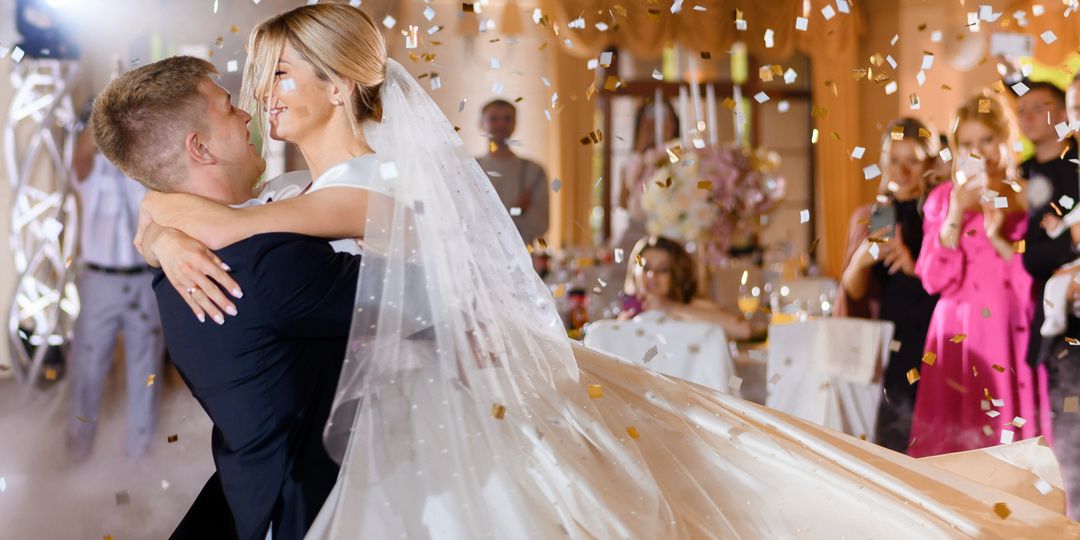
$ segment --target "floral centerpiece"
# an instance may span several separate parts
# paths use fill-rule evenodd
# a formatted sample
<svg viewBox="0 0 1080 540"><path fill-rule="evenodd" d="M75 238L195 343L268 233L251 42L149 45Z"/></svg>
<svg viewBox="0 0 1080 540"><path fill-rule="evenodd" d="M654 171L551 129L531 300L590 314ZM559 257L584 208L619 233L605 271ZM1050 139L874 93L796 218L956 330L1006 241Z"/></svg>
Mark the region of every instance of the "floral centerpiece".
<svg viewBox="0 0 1080 540"><path fill-rule="evenodd" d="M717 263L726 259L733 248L755 243L761 216L772 210L784 195L784 180L774 174L779 164L779 155L761 148L753 150L734 146L720 146L698 150L683 151L674 145L656 166L644 187L642 205L647 215L646 227L649 233L697 245L706 262Z"/></svg>

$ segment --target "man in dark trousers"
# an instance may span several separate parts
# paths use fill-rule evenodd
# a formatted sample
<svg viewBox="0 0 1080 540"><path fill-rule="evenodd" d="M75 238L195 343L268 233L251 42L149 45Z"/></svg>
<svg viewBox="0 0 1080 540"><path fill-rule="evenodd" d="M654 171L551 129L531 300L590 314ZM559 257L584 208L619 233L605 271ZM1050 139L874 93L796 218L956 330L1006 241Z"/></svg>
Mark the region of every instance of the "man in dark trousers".
<svg viewBox="0 0 1080 540"><path fill-rule="evenodd" d="M325 451L321 435L330 410L349 332L360 257L334 253L326 240L291 234L262 234L216 251L220 261L231 268L231 276L248 294L232 290L228 301L221 290L195 287L177 291L159 271L154 282L168 349L186 383L213 421L212 451L217 469L172 537L177 538L235 538L263 540L270 529L273 539L302 539L335 483L338 468ZM174 57L132 70L112 82L95 101L93 125L100 150L129 176L158 191L191 193L232 206L251 204L251 187L266 165L248 140L249 115L232 106L229 94L209 77L215 70L210 63L191 57ZM191 313L196 302L212 297L232 315L227 321L218 313L203 323ZM142 245L200 245L175 231L156 229Z"/></svg>

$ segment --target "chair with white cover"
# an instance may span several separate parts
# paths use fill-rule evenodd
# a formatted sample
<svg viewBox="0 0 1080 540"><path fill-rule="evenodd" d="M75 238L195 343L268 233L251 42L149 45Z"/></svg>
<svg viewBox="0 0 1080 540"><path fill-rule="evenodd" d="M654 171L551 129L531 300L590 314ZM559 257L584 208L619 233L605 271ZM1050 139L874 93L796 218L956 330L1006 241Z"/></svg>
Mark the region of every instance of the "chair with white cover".
<svg viewBox="0 0 1080 540"><path fill-rule="evenodd" d="M769 348L767 368L767 406L850 435L873 438L882 391L881 375L887 365L894 328L892 322L845 318L833 318L786 324L774 324L769 327Z"/></svg>
<svg viewBox="0 0 1080 540"><path fill-rule="evenodd" d="M683 379L729 394L738 396L740 380L735 376L735 369L726 335L721 327L710 323L679 321L657 311L647 311L629 321L603 320L589 324L583 341L586 347L637 363L663 374Z"/></svg>

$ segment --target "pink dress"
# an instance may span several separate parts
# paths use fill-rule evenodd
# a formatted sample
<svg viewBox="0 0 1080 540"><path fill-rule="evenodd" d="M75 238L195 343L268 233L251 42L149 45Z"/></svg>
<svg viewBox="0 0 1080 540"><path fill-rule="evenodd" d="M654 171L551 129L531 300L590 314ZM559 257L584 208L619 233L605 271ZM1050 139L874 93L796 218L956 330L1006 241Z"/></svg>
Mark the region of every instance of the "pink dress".
<svg viewBox="0 0 1080 540"><path fill-rule="evenodd" d="M1029 293L1032 280L1022 265L1022 256L1016 253L1008 262L1000 257L986 236L982 211L965 213L958 249L948 249L941 244L939 234L947 214L952 182L934 188L924 206L924 241L915 269L927 292L940 295L928 332L924 360L921 365L908 454L917 457L976 449L1039 435L1035 379L1025 359L1032 308ZM1002 234L1010 241L1023 240L1027 227L1027 214L1013 211L1007 215Z"/></svg>

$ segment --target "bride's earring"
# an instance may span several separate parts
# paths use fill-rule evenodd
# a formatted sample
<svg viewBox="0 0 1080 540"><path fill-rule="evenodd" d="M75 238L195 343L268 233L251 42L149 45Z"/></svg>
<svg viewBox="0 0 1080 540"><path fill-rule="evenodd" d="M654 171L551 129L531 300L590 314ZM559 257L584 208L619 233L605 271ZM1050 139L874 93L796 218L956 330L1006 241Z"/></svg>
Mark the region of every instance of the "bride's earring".
<svg viewBox="0 0 1080 540"><path fill-rule="evenodd" d="M336 106L340 106L343 105L343 101L340 99L336 99L332 100L332 105Z"/></svg>

